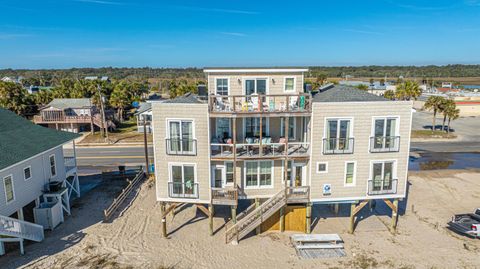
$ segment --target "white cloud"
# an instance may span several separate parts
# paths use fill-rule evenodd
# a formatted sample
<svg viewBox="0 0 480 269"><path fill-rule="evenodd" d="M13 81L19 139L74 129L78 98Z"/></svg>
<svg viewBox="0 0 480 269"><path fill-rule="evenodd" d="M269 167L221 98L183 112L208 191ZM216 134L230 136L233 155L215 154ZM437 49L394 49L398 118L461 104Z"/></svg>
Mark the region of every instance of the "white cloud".
<svg viewBox="0 0 480 269"><path fill-rule="evenodd" d="M234 36L243 37L248 36L244 33L236 32L220 32L220 34Z"/></svg>

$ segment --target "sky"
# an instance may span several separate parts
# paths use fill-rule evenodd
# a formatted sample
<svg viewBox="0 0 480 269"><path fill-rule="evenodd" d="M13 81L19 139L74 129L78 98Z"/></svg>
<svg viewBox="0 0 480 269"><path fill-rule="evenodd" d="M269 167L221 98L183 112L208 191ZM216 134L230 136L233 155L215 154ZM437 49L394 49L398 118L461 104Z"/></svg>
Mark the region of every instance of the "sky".
<svg viewBox="0 0 480 269"><path fill-rule="evenodd" d="M0 0L0 68L60 68L83 67L146 67L280 66L411 65L480 64L480 0L445 0L427 1L395 0L285 1L235 0L211 1L83 0Z"/></svg>

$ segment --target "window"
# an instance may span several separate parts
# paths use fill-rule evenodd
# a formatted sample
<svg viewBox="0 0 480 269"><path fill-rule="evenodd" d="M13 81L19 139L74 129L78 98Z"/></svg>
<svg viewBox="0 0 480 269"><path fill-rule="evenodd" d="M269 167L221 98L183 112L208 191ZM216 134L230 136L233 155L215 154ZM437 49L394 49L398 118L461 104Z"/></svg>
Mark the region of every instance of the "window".
<svg viewBox="0 0 480 269"><path fill-rule="evenodd" d="M259 137L260 135L260 118L245 118L244 121L244 131L245 137ZM268 129L269 123L268 125L269 120L267 118L263 118L262 121L262 136L268 136L269 134L269 127Z"/></svg>
<svg viewBox="0 0 480 269"><path fill-rule="evenodd" d="M55 159L55 155L50 155L49 159L50 163L50 169L51 175L52 177L56 176L56 168Z"/></svg>
<svg viewBox="0 0 480 269"><path fill-rule="evenodd" d="M315 172L320 173L327 173L328 171L328 163L326 162L317 162L317 171Z"/></svg>
<svg viewBox="0 0 480 269"><path fill-rule="evenodd" d="M233 162L225 162L226 174L226 184L233 184L234 182L234 171Z"/></svg>
<svg viewBox="0 0 480 269"><path fill-rule="evenodd" d="M169 136L167 140L168 141L167 146L170 154L174 153L179 154L195 154L194 148L193 127L193 120L168 120L168 134Z"/></svg>
<svg viewBox="0 0 480 269"><path fill-rule="evenodd" d="M261 78L263 79L249 79L245 80L245 94L248 95L255 94L253 93L260 94L266 94L267 90L267 79Z"/></svg>
<svg viewBox="0 0 480 269"><path fill-rule="evenodd" d="M345 186L351 186L355 185L355 177L356 163L354 162L346 162L345 165Z"/></svg>
<svg viewBox="0 0 480 269"><path fill-rule="evenodd" d="M27 166L29 167L24 168L24 179L27 180L31 178L31 166Z"/></svg>
<svg viewBox="0 0 480 269"><path fill-rule="evenodd" d="M326 132L325 149L328 151L351 151L353 148L353 139L351 139L351 134L352 130L351 123L351 119L328 119L326 125Z"/></svg>
<svg viewBox="0 0 480 269"><path fill-rule="evenodd" d="M372 168L373 191L386 190L391 190L392 188L392 182L394 178L395 168L395 161L382 161L380 162L374 162Z"/></svg>
<svg viewBox="0 0 480 269"><path fill-rule="evenodd" d="M293 77L286 77L284 81L284 91L289 92L295 91L295 78Z"/></svg>
<svg viewBox="0 0 480 269"><path fill-rule="evenodd" d="M14 200L15 199L14 195L13 182L12 175L11 175L4 177L4 186L6 201L8 203Z"/></svg>
<svg viewBox="0 0 480 269"><path fill-rule="evenodd" d="M289 128L288 132L289 140L295 140L296 138L296 118L294 117L289 117ZM284 137L285 135L285 129L284 124L285 121L282 117L281 121L281 125L280 136Z"/></svg>
<svg viewBox="0 0 480 269"><path fill-rule="evenodd" d="M170 196L175 197L197 197L197 190L195 180L195 164L174 164L170 166L170 185L171 183L170 192Z"/></svg>
<svg viewBox="0 0 480 269"><path fill-rule="evenodd" d="M374 135L373 144L373 149L382 149L386 148L387 149L393 148L399 143L396 143L397 129L397 124L398 118L392 117L387 117L383 118L377 118L374 120L374 124L373 137Z"/></svg>
<svg viewBox="0 0 480 269"><path fill-rule="evenodd" d="M287 179L290 180L292 175L292 161L288 161L287 166ZM284 182L285 178L284 169L285 165L284 167L284 161L282 161L282 182Z"/></svg>
<svg viewBox="0 0 480 269"><path fill-rule="evenodd" d="M217 78L216 81L216 95L223 95L225 96L229 94L229 80L226 78Z"/></svg>
<svg viewBox="0 0 480 269"><path fill-rule="evenodd" d="M252 188L269 187L273 186L272 182L273 174L273 161L246 161L245 164L245 186L248 188Z"/></svg>
<svg viewBox="0 0 480 269"><path fill-rule="evenodd" d="M232 137L231 136L230 125L230 119L226 118L216 118L216 136L223 139Z"/></svg>

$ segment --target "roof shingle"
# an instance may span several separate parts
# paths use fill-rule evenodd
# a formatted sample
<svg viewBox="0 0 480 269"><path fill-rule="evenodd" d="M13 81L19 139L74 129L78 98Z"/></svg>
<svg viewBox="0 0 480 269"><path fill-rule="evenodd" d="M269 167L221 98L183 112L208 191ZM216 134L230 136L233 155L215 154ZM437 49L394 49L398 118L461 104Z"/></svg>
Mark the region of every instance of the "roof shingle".
<svg viewBox="0 0 480 269"><path fill-rule="evenodd" d="M369 93L365 91L351 87L340 85L335 85L335 86L317 94L313 97L313 102L361 102L382 101L389 101L389 99Z"/></svg>

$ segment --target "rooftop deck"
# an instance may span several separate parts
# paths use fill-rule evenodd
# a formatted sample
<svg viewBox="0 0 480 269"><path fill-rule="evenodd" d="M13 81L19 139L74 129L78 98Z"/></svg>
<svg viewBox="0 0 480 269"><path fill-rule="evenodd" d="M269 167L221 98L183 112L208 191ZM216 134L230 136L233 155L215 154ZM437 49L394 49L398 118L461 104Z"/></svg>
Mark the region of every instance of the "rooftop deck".
<svg viewBox="0 0 480 269"><path fill-rule="evenodd" d="M226 96L220 95L213 95L209 96L209 110L212 117L218 117L241 116L250 117L255 114L260 114L264 116L273 116L277 115L288 116L296 116L309 115L311 111L312 98L310 94L302 93L296 93L298 94L282 95L230 95Z"/></svg>

